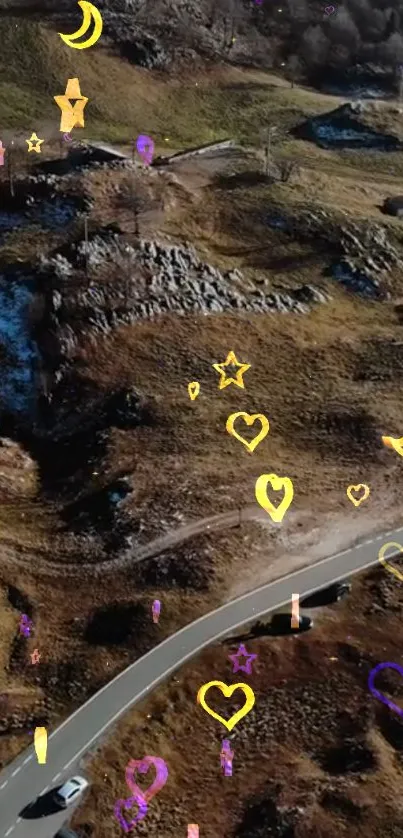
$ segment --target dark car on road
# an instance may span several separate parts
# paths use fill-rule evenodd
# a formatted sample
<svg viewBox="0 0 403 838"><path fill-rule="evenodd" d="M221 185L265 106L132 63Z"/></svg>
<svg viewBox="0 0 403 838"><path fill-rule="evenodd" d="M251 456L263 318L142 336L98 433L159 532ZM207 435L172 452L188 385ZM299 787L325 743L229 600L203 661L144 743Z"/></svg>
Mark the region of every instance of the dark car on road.
<svg viewBox="0 0 403 838"><path fill-rule="evenodd" d="M289 613L278 613L273 616L270 625L270 634L282 635L285 634L296 634L307 630L313 627L313 619L304 615L299 615L299 628L292 628L291 625L292 615Z"/></svg>
<svg viewBox="0 0 403 838"><path fill-rule="evenodd" d="M300 602L300 605L306 608L310 608L328 605L343 599L351 590L351 583L344 581L339 581L310 595Z"/></svg>

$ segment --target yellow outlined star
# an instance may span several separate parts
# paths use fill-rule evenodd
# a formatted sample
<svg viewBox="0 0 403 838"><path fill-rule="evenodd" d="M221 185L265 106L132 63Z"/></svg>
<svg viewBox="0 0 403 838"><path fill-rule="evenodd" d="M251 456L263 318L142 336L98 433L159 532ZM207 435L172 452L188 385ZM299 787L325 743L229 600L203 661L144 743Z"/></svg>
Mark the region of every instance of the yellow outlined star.
<svg viewBox="0 0 403 838"><path fill-rule="evenodd" d="M30 139L25 141L28 145L28 152L35 151L39 153L41 153L40 145L45 141L43 140L38 138L36 133L32 133L31 137ZM36 143L36 146L33 144Z"/></svg>
<svg viewBox="0 0 403 838"><path fill-rule="evenodd" d="M243 374L252 366L249 364L243 364L238 362L234 352L230 351L224 363L220 364L212 364L213 368L220 373L221 377L218 386L220 390L223 389L233 383L244 389ZM234 377L227 376L224 367L233 366L239 367Z"/></svg>

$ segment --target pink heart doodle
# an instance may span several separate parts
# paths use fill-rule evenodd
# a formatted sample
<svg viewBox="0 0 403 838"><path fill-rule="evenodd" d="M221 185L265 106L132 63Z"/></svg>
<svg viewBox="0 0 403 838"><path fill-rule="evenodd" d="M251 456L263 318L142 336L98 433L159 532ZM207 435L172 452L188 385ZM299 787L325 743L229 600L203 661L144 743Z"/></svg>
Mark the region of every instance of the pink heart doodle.
<svg viewBox="0 0 403 838"><path fill-rule="evenodd" d="M132 792L133 796L125 800L120 798L116 803L114 809L114 813L123 829L127 832L146 816L148 807L148 803L165 784L168 777L168 768L164 760L160 758L151 756L146 756L141 760L132 760L127 764L125 775L127 785ZM151 765L154 765L156 772L156 777L153 783L144 791L136 784L135 777L137 771L141 774L146 774ZM121 809L127 810L135 804L139 805L139 811L135 817L128 823L122 815Z"/></svg>
<svg viewBox="0 0 403 838"><path fill-rule="evenodd" d="M161 758L150 756L146 756L141 760L131 760L127 765L125 774L126 778L126 783L134 795L139 794L145 798L147 804L155 795L166 783L168 776L168 768L164 760ZM156 778L149 788L144 791L139 787L135 781L135 775L137 771L142 774L146 773L151 765L154 765L156 772Z"/></svg>

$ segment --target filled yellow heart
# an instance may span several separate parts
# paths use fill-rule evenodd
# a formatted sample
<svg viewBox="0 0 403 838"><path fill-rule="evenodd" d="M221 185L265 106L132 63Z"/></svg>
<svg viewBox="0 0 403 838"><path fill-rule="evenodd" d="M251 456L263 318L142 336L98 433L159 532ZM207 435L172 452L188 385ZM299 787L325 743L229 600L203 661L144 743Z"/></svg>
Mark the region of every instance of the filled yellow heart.
<svg viewBox="0 0 403 838"><path fill-rule="evenodd" d="M365 484L359 484L354 486L352 485L347 488L346 492L348 497L353 504L357 507L365 500L366 500L370 493L370 488ZM355 498L352 493L355 492L359 492L362 488L364 491L361 497Z"/></svg>
<svg viewBox="0 0 403 838"><path fill-rule="evenodd" d="M232 685L228 685L220 681L212 681L203 685L199 690L197 696L197 701L209 715L218 720L230 731L235 727L239 720L251 710L255 702L255 696L251 687L247 684L243 683L239 683ZM225 697L231 697L235 690L240 689L243 691L246 699L244 706L238 711L227 721L208 706L205 699L205 695L210 688L214 686L221 690Z"/></svg>
<svg viewBox="0 0 403 838"><path fill-rule="evenodd" d="M275 474L262 474L257 480L255 486L255 493L256 499L259 504L270 516L274 522L281 522L293 499L294 492L292 480L287 477L279 477ZM284 497L278 507L275 507L267 497L267 487L269 483L275 491L279 490L284 490Z"/></svg>
<svg viewBox="0 0 403 838"><path fill-rule="evenodd" d="M245 412L239 412L229 416L226 423L226 428L227 432L243 443L251 454L259 443L261 441L266 437L269 431L269 421L263 414L255 414L251 415ZM241 416L249 427L254 424L256 420L260 421L262 428L255 438L250 442L244 439L234 428L235 421Z"/></svg>
<svg viewBox="0 0 403 838"><path fill-rule="evenodd" d="M393 542L388 542L383 545L380 549L378 554L378 558L380 562L384 567L395 575L396 575L399 580L403 582L403 576L399 570L390 565L384 557L385 551L392 547L397 548L401 552L403 552L403 547L399 543Z"/></svg>

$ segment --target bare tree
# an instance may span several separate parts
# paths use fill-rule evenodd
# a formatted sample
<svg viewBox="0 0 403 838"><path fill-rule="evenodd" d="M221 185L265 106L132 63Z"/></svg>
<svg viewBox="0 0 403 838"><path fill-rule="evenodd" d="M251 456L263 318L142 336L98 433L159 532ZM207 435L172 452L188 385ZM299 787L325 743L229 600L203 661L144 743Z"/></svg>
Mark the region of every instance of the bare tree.
<svg viewBox="0 0 403 838"><path fill-rule="evenodd" d="M289 181L293 174L295 174L299 171L297 165L295 161L281 161L278 165L280 174L280 178L281 182L285 183Z"/></svg>
<svg viewBox="0 0 403 838"><path fill-rule="evenodd" d="M13 199L15 195L14 186L14 158L13 160L14 151L13 147L15 142L12 140L7 150L7 157L6 155L7 163L8 178L10 193L10 195Z"/></svg>
<svg viewBox="0 0 403 838"><path fill-rule="evenodd" d="M302 73L302 63L300 59L297 55L292 55L287 59L286 66L286 76L290 81L292 89L295 82Z"/></svg>
<svg viewBox="0 0 403 838"><path fill-rule="evenodd" d="M330 47L330 42L322 30L320 25L311 26L304 32L301 43L300 53L308 67L313 67L326 64L328 58Z"/></svg>
<svg viewBox="0 0 403 838"><path fill-rule="evenodd" d="M222 49L227 53L233 46L237 37L235 37L239 23L243 15L243 9L241 0L217 0L215 9L210 16L210 26L219 21L222 23L223 31Z"/></svg>
<svg viewBox="0 0 403 838"><path fill-rule="evenodd" d="M392 67L397 78L399 75L399 67L403 62L403 39L401 34L396 32L391 35L383 46L381 51L383 62L388 66Z"/></svg>
<svg viewBox="0 0 403 838"><path fill-rule="evenodd" d="M120 190L119 197L121 204L127 209L132 211L134 219L134 230L136 238L140 238L140 219L142 215L156 208L156 200L152 197L151 192L140 178L133 173L128 178L122 185Z"/></svg>

